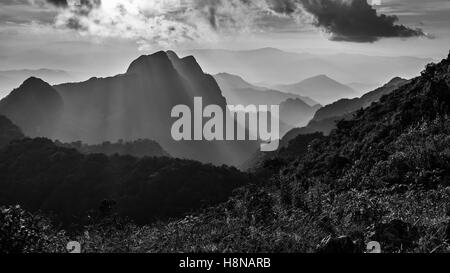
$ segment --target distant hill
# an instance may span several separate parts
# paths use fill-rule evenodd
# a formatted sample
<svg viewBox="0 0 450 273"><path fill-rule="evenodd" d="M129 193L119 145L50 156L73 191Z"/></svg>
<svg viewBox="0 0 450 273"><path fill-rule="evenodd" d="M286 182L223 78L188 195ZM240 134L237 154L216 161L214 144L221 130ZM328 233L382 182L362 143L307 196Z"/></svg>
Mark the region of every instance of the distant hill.
<svg viewBox="0 0 450 273"><path fill-rule="evenodd" d="M312 118L321 105L307 97L297 95L290 93L286 93L279 91L256 86L249 83L237 75L233 75L225 73L221 73L214 76L222 91L222 93L226 98L228 104L235 105L280 105L280 132L281 136L293 128L305 126Z"/></svg>
<svg viewBox="0 0 450 273"><path fill-rule="evenodd" d="M0 115L4 115L9 118L12 122L19 126L26 136L32 137L41 136L54 137L59 125L60 118L63 112L63 101L60 95L52 86L40 79L32 77L28 79L19 87L15 89L6 97L0 101Z"/></svg>
<svg viewBox="0 0 450 273"><path fill-rule="evenodd" d="M405 84L409 83L409 81L398 77L393 79L383 86L366 94L360 98L350 99L343 99L319 109L312 120L305 127L293 129L284 136L288 141L298 135L305 134L309 134L317 132L321 132L327 135L334 129L336 128L336 123L341 120L351 119L357 110L369 107L373 103L379 101L381 97L390 93Z"/></svg>
<svg viewBox="0 0 450 273"><path fill-rule="evenodd" d="M346 83L345 85L351 88L357 92L358 94L367 93L368 91L373 90L380 86L380 84L371 84L363 83L353 82L351 83Z"/></svg>
<svg viewBox="0 0 450 273"><path fill-rule="evenodd" d="M80 152L84 154L88 154L123 155L128 155L138 157L171 157L157 142L149 140L140 139L135 141L119 141L115 143L108 142L104 142L100 144L94 145L85 144L79 141L70 143L62 143L58 141L55 141L55 144L61 147L71 148L75 148Z"/></svg>
<svg viewBox="0 0 450 273"><path fill-rule="evenodd" d="M267 88L256 86L246 81L241 77L240 76L227 73L219 73L215 75L213 75L220 87L226 87L226 89L244 89L248 88L253 89L260 91L264 91L268 89Z"/></svg>
<svg viewBox="0 0 450 273"><path fill-rule="evenodd" d="M256 86L244 80L242 77L226 73L219 73L214 76L224 95L227 99L228 103L233 105L242 104L247 105L251 104L260 105L277 105L289 99L300 99L312 107L318 104L320 104L310 98L291 93L287 93L276 90L274 90L264 87Z"/></svg>
<svg viewBox="0 0 450 273"><path fill-rule="evenodd" d="M336 81L325 75L319 75L314 77L306 79L300 82L294 84L284 85L277 85L276 88L286 92L294 93L295 94L310 97L324 105L331 103L339 99L344 98L352 98L358 95L357 94L356 91L349 87Z"/></svg>
<svg viewBox="0 0 450 273"><path fill-rule="evenodd" d="M351 99L342 99L329 105L325 106L318 111L314 117L313 121L319 121L330 118L335 117L342 117L355 111L370 106L373 102L377 102L383 96L390 93L394 90L407 83L408 83L408 80L396 77L383 86L372 91L359 98Z"/></svg>
<svg viewBox="0 0 450 273"><path fill-rule="evenodd" d="M24 136L19 127L12 123L9 119L4 116L0 116L0 148L4 148L3 147L8 145L11 141L20 139L24 138Z"/></svg>
<svg viewBox="0 0 450 273"><path fill-rule="evenodd" d="M69 73L63 70L45 69L23 69L21 70L6 70L0 71L0 75L5 77L12 78L22 78L22 81L30 77L34 77L47 78L46 81L52 82L63 81L67 81L71 76Z"/></svg>
<svg viewBox="0 0 450 273"><path fill-rule="evenodd" d="M74 76L65 71L61 70L45 69L38 69L34 70L30 69L23 69L21 70L10 70L0 71L0 98L1 98L14 88L18 86L28 78L33 77L40 78L47 82L51 84L57 84L61 83L68 82L75 80Z"/></svg>
<svg viewBox="0 0 450 273"><path fill-rule="evenodd" d="M403 56L397 57L372 56L357 54L315 54L288 52L273 48L261 48L263 49L237 51L227 50L193 50L182 52L183 55L193 55L205 71L212 74L220 73L225 71L232 74L239 75L248 81L256 83L264 82L270 85L291 83L318 75L324 74L342 83L350 83L354 82L374 84L386 82L395 76L410 78L417 76L425 65L433 61L432 59ZM360 94L369 90L357 90Z"/></svg>
<svg viewBox="0 0 450 273"><path fill-rule="evenodd" d="M8 117L21 128L28 137L46 137L64 142L81 141L88 144L94 144L106 141L115 142L120 139L127 141L138 139L151 139L157 142L170 154L175 157L192 159L207 163L238 165L247 159L259 146L256 141L175 141L171 135L171 128L176 119L171 117L171 112L174 106L182 104L193 109L194 97L203 97L203 105L215 104L225 109L227 103L213 77L204 73L192 55L181 59L173 52L162 52L140 57L131 63L126 73L107 78L92 78L87 81L76 83L69 83L53 86L35 78L31 78L0 102L0 113Z"/></svg>
<svg viewBox="0 0 450 273"><path fill-rule="evenodd" d="M301 127L306 125L312 118L318 109L322 108L320 105L310 106L300 99L289 99L285 101L280 104L280 119L285 123L294 127Z"/></svg>

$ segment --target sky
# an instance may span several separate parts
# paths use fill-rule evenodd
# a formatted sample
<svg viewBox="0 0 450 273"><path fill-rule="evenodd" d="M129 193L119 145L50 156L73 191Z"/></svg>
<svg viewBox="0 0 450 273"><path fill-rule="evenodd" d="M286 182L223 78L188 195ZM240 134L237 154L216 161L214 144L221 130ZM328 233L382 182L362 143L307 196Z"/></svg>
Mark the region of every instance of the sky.
<svg viewBox="0 0 450 273"><path fill-rule="evenodd" d="M128 64L139 55L152 53L158 50L181 50L203 48L214 48L238 50L272 47L290 51L324 54L337 53L351 53L388 56L412 56L442 58L448 54L450 42L450 0L252 0L0 0L0 70L49 68L67 70L72 72L104 76L124 72Z"/></svg>

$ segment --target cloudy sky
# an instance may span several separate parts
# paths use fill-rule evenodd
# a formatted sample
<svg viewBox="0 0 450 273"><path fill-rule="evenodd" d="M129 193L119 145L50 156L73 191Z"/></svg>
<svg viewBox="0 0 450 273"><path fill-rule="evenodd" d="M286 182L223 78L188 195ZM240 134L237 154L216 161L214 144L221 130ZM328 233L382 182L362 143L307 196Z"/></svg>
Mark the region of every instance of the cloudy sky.
<svg viewBox="0 0 450 273"><path fill-rule="evenodd" d="M90 73L101 76L121 72L132 59L139 55L161 49L173 49L177 50L202 48L248 49L266 47L275 47L289 51L323 53L359 53L373 55L405 55L440 58L448 53L450 42L450 0L251 0L0 0L0 70L28 68L51 68Z"/></svg>

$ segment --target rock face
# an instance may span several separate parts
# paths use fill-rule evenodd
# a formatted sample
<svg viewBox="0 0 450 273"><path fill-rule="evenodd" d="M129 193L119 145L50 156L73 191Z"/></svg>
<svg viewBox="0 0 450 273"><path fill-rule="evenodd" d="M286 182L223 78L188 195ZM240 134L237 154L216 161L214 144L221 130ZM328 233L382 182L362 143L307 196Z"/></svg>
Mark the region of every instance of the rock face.
<svg viewBox="0 0 450 273"><path fill-rule="evenodd" d="M149 139L157 141L168 153L175 157L192 159L207 163L237 165L250 157L257 147L257 142L239 142L173 141L171 134L171 128L176 119L170 117L174 106L181 104L193 107L194 97L202 97L204 105L214 104L226 108L226 101L213 77L204 73L193 57L180 58L173 52L160 52L148 56L142 56L132 62L126 73L108 78L92 78L86 82L64 84L51 87L38 79L30 79L0 103L0 112L9 117L21 127L28 136L42 136L66 142L81 141L88 144L95 144L107 141L115 142L121 139L128 141L140 139Z"/></svg>
<svg viewBox="0 0 450 273"><path fill-rule="evenodd" d="M0 116L0 148L1 148L9 144L11 141L24 138L24 136L20 129L20 128L13 124L10 120L3 116Z"/></svg>
<svg viewBox="0 0 450 273"><path fill-rule="evenodd" d="M11 121L22 129L25 135L30 137L43 136L53 137L56 131L63 108L63 102L61 97L55 89L47 83L37 78L31 77L24 82L20 87L12 91L7 97L0 101L0 114L8 117Z"/></svg>

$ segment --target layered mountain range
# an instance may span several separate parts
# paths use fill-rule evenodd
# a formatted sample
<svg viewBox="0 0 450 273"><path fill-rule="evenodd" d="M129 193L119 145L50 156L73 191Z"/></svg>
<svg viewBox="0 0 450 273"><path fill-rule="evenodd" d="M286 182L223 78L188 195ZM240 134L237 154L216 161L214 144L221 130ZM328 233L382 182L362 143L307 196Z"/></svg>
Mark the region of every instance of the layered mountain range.
<svg viewBox="0 0 450 273"><path fill-rule="evenodd" d="M327 135L334 129L336 128L336 123L341 120L351 119L356 111L369 107L372 103L377 102L385 95L389 94L409 82L410 81L402 78L396 77L384 85L370 92L359 98L349 99L342 99L323 107L317 111L313 118L308 124L307 126L300 128L296 128L286 134L284 143L286 143L296 136L303 134L308 134L317 132L321 132Z"/></svg>
<svg viewBox="0 0 450 273"><path fill-rule="evenodd" d="M247 159L257 147L257 142L237 141L174 141L171 135L171 127L175 120L171 116L171 111L174 106L182 104L193 108L194 96L202 97L204 105L216 104L225 109L227 103L213 77L204 73L194 58L190 56L181 59L173 52L160 52L147 56L142 56L131 63L126 73L108 78L92 78L84 82L63 84L52 86L36 78L30 78L0 102L0 114L4 114L22 129L28 137L46 137L64 142L82 141L88 144L95 144L107 141L146 139L156 140L173 157L192 159L210 163L236 165Z"/></svg>
<svg viewBox="0 0 450 273"><path fill-rule="evenodd" d="M367 108L373 103L378 101L381 97L390 93L394 90L405 84L409 82L408 80L402 78L396 77L384 85L366 94L361 97L352 99L341 99L318 110L313 119L315 121L319 121L330 118L342 117L352 113L362 108Z"/></svg>
<svg viewBox="0 0 450 273"><path fill-rule="evenodd" d="M250 104L261 105L277 105L289 99L299 99L311 106L315 106L319 104L317 101L315 101L308 97L300 95L259 86L250 83L239 76L227 73L219 73L214 76L229 104L242 104L246 105Z"/></svg>
<svg viewBox="0 0 450 273"><path fill-rule="evenodd" d="M330 134L336 127L338 122L342 120L351 120L358 110L364 109L379 101L384 95L388 95L395 90L409 83L411 81L402 78L396 77L384 85L370 92L359 98L349 99L342 99L318 109L310 122L306 126L295 128L284 134L279 148L277 152L266 154L257 152L246 162L241 167L244 169L250 169L261 166L262 163L267 160L281 154L293 154L286 146L290 145L292 140L297 138L302 147L306 145L305 139L309 140L311 139L310 135L314 135L317 136L317 132L321 136Z"/></svg>
<svg viewBox="0 0 450 273"><path fill-rule="evenodd" d="M419 74L425 65L434 60L427 58L423 58L403 56L394 57L380 56L371 56L359 54L318 54L289 52L273 48L260 48L262 49L237 51L227 50L192 50L184 53L194 55L204 70L214 74L226 71L226 72L242 76L250 82L263 83L270 85L299 82L297 81L323 74L342 83L352 83L352 86L361 86L361 84L373 86L378 86L382 83L387 82L394 75L405 78L411 78ZM359 94L369 90L364 88Z"/></svg>
<svg viewBox="0 0 450 273"><path fill-rule="evenodd" d="M322 107L320 104L311 98L295 94L257 86L245 81L242 77L226 73L221 73L214 76L223 93L226 98L228 103L234 105L280 105L280 134L282 136L293 128L305 126L312 118L318 109Z"/></svg>
<svg viewBox="0 0 450 273"><path fill-rule="evenodd" d="M326 137L321 133L294 135L290 140L284 137L282 148L263 160L256 173L249 175L225 166L215 167L192 161L169 158L136 158L128 156L83 155L73 149L62 148L45 139L27 139L14 141L0 150L0 205L20 204L32 212L42 211L52 213L65 223L83 225L77 237L91 250L116 253L126 251L145 253L233 252L284 253L364 253L367 242L378 241L386 253L427 253L448 252L449 231L450 139L450 55L439 63L428 65L421 75L411 80L396 78L381 88L355 100L345 100L326 106L315 117L318 123L339 116L344 117ZM89 89L62 87L53 88L35 79L30 79L53 93L45 91L50 102L31 109L38 122L44 115L37 115L47 107L66 115L82 114L83 109L66 113L67 101L74 108L97 98L88 95L102 89L104 84L92 85L85 83ZM29 217L37 221L11 221L10 215L28 216L19 207L11 206L1 210L5 223L2 229L6 235L28 233L56 249L60 249L65 232L53 229L40 217ZM135 62L149 69L141 76L136 76L144 69L140 68L118 76L113 87L121 83L120 77L130 77L137 86L151 84L159 88L171 86L167 81L151 77L153 69L143 58ZM6 109L10 103L23 107L29 94L26 82L0 105ZM120 216L146 226L129 224L110 213L95 222L91 212L99 203L109 212L115 203ZM192 73L184 90L192 92L187 86L202 86L210 81L194 82L192 77L201 74L184 67L190 60L175 65L169 61L180 76ZM17 127L0 116L0 128L6 128L9 139L21 138ZM78 105L66 98L81 91L91 90L82 96ZM41 133L53 127L28 127L29 132ZM33 241L25 241L23 250L34 249ZM162 59L175 59L170 53L159 53ZM89 222L80 222L87 213ZM53 99L55 91L62 100ZM143 89L125 89L131 93ZM117 89L126 101L127 95ZM99 113L109 113L101 107ZM93 106L87 110L96 112ZM100 206L100 214L106 210Z"/></svg>

